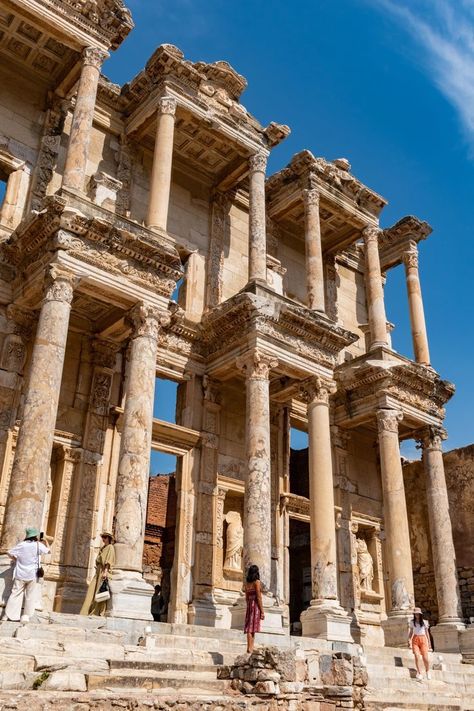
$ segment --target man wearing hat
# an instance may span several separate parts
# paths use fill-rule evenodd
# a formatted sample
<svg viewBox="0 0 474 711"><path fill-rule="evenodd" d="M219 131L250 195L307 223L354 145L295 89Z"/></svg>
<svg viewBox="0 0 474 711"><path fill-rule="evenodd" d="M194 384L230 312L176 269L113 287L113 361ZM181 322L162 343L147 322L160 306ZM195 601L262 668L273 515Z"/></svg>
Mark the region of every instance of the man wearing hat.
<svg viewBox="0 0 474 711"><path fill-rule="evenodd" d="M13 574L13 587L5 608L4 618L13 621L28 622L35 609L36 599L36 590L38 570L41 566L39 557L50 552L48 547L43 540L39 540L40 534L36 528L28 527L25 532L25 540L8 551L8 555L15 563Z"/></svg>

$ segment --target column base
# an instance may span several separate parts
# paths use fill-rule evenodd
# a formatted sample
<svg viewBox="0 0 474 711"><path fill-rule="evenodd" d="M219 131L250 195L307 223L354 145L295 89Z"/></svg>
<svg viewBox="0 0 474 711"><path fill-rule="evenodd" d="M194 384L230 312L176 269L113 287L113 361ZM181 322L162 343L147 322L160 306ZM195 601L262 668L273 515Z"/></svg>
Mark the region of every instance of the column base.
<svg viewBox="0 0 474 711"><path fill-rule="evenodd" d="M406 648L408 644L409 622L413 617L413 613L408 611L397 614L390 615L387 619L382 621L381 624L384 634L385 646L390 647L395 647Z"/></svg>
<svg viewBox="0 0 474 711"><path fill-rule="evenodd" d="M152 620L151 607L151 598L154 592L154 588L145 581L140 573L129 571L115 571L110 582L111 596L106 615L113 617L121 617L144 620Z"/></svg>
<svg viewBox="0 0 474 711"><path fill-rule="evenodd" d="M194 599L189 607L188 616L189 624L224 629L230 629L232 626L232 610L234 605L240 599L240 594L236 592L220 590L214 590L213 592Z"/></svg>
<svg viewBox="0 0 474 711"><path fill-rule="evenodd" d="M13 584L13 576L14 564L7 554L0 554L0 609L4 608L8 600Z"/></svg>
<svg viewBox="0 0 474 711"><path fill-rule="evenodd" d="M302 626L302 636L324 639L330 641L348 642L352 644L353 640L351 632L351 626L352 620L344 609L337 603L331 605L330 602L312 602L309 608L302 612L300 618Z"/></svg>
<svg viewBox="0 0 474 711"><path fill-rule="evenodd" d="M272 595L264 594L262 596L265 618L261 624L261 633L285 635L288 634L288 627L287 612L285 606L277 604L276 600ZM231 628L243 630L244 628L246 612L246 605L245 598L242 594L231 609Z"/></svg>
<svg viewBox="0 0 474 711"><path fill-rule="evenodd" d="M460 654L460 635L462 631L467 629L460 619L447 622L440 622L431 628L431 633L433 638L434 648L436 652L456 653Z"/></svg>
<svg viewBox="0 0 474 711"><path fill-rule="evenodd" d="M466 629L460 631L459 633L460 651L462 655L463 662L469 664L474 664L474 625L470 624Z"/></svg>

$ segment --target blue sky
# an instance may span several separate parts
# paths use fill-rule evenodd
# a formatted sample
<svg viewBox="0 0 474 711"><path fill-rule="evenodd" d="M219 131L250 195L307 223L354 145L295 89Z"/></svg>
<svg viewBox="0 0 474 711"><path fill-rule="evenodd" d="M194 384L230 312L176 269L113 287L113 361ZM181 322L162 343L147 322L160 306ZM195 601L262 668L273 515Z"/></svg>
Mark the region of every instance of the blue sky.
<svg viewBox="0 0 474 711"><path fill-rule="evenodd" d="M380 221L386 227L407 213L427 220L435 228L430 238L420 246L420 268L433 365L442 376L456 383L457 392L447 409L448 449L474 441L472 422L474 383L471 366L474 343L472 324L474 261L474 0L309 0L300 2L244 0L232 4L221 0L128 1L137 27L104 68L106 75L121 84L138 72L156 47L163 42L177 44L191 61L227 59L250 83L241 101L264 125L272 119L290 125L293 134L272 153L269 169L273 172L286 164L294 153L304 148L329 159L348 157L357 176L390 201ZM386 293L388 318L397 325L393 335L394 348L407 355L412 354L404 278L400 267L389 274Z"/></svg>

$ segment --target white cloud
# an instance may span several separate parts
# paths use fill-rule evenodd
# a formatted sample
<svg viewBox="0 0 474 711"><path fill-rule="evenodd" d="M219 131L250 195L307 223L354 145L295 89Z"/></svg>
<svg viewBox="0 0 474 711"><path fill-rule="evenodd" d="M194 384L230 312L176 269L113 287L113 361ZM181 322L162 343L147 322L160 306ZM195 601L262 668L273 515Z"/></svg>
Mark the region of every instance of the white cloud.
<svg viewBox="0 0 474 711"><path fill-rule="evenodd" d="M389 13L403 25L423 51L419 56L419 62L439 89L456 110L471 143L474 143L474 0L369 0L370 4Z"/></svg>

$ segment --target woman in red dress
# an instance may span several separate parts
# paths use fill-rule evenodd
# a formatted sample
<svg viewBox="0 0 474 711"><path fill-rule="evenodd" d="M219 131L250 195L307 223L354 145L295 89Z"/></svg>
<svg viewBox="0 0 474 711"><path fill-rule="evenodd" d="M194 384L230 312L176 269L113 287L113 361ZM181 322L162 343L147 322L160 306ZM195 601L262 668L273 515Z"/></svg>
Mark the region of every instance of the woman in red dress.
<svg viewBox="0 0 474 711"><path fill-rule="evenodd" d="M261 622L264 618L264 612L263 608L261 586L259 570L257 565L251 565L248 570L246 580L244 587L247 605L246 612L244 631L247 635L247 653L252 653L254 646L255 633L260 632Z"/></svg>

